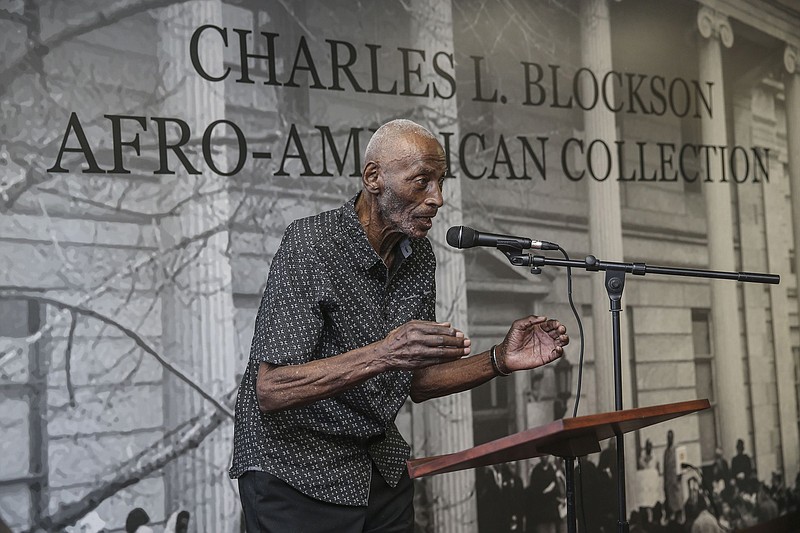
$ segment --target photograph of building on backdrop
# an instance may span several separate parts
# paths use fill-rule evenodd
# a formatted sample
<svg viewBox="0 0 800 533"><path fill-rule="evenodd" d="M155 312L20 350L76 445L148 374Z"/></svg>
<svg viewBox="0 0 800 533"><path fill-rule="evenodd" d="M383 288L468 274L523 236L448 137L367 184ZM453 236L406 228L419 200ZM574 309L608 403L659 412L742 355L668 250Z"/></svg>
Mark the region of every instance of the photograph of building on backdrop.
<svg viewBox="0 0 800 533"><path fill-rule="evenodd" d="M446 233L453 226L556 243L572 258L780 276L777 285L654 274L626 276L621 306L621 401L626 410L707 398L710 408L627 433L623 439L626 518L632 529L717 527L708 531L798 523L800 356L797 279L800 214L800 4L790 0L502 1L124 0L120 2L12 0L0 4L0 522L3 531L245 531L238 482L230 477L236 399L254 344L254 326L276 252L292 221L342 207L362 189L367 146L375 129L393 119L410 119L430 131L443 153L442 205L426 235L435 261L435 316L468 336L471 354L491 354L517 318L537 314L561 321L570 337L562 358L544 366L497 377L467 391L422 402L402 401L386 427L408 443L413 459L453 453L562 419L616 411L612 318L602 272L561 266L515 266L498 246L452 247ZM414 479L414 528L420 532L563 531L566 519L566 483L562 458L544 455ZM606 439L576 463L578 530L615 531L617 518L617 439ZM559 250L530 250L523 252L563 260Z"/></svg>

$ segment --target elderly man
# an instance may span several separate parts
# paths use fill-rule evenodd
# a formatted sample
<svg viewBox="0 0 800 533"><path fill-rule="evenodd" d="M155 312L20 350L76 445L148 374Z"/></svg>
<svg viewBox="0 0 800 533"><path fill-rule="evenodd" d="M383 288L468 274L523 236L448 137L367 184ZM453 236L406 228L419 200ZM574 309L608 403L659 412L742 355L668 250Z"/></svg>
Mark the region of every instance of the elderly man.
<svg viewBox="0 0 800 533"><path fill-rule="evenodd" d="M515 321L503 341L485 353L470 356L470 339L449 323L435 321L434 253L426 236L442 203L442 185L446 167L444 150L430 131L408 120L393 120L377 130L367 146L361 192L340 208L291 223L274 258L256 322L249 363L237 397L232 478L238 478L247 531L405 532L413 530L413 487L405 467L411 450L394 425L395 416L409 395L416 402L469 389L498 376L543 365L560 357L569 340L563 324L534 315Z"/></svg>

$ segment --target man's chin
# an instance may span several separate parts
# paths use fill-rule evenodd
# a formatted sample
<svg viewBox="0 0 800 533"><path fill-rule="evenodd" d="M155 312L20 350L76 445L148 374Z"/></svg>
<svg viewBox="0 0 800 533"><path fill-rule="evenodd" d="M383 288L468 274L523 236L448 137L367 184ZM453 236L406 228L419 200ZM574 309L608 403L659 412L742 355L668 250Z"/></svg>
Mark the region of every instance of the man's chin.
<svg viewBox="0 0 800 533"><path fill-rule="evenodd" d="M418 222L417 227L422 229L425 234L427 234L433 226L433 219L431 218L420 218Z"/></svg>
<svg viewBox="0 0 800 533"><path fill-rule="evenodd" d="M409 236L413 238L423 238L427 236L429 232L432 228L432 224L423 224L419 225L415 225L412 230Z"/></svg>
<svg viewBox="0 0 800 533"><path fill-rule="evenodd" d="M419 239L427 237L428 233L428 230L413 229L413 230L406 232L405 233L406 236L411 239Z"/></svg>

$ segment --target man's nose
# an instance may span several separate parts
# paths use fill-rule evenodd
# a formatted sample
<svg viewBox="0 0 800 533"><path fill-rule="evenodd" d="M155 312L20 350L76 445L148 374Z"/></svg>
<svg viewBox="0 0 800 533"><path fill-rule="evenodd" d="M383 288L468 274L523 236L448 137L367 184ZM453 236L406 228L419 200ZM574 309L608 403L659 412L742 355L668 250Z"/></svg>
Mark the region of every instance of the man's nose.
<svg viewBox="0 0 800 533"><path fill-rule="evenodd" d="M426 199L426 203L429 205L435 206L438 208L442 207L444 202L441 187L438 182L434 182L431 188L431 191Z"/></svg>

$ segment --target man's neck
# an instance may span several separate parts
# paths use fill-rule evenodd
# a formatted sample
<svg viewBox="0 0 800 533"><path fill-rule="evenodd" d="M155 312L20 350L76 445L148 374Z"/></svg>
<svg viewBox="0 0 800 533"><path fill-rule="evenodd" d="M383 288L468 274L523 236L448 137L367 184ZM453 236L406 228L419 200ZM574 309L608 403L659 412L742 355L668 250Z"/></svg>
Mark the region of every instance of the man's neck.
<svg viewBox="0 0 800 533"><path fill-rule="evenodd" d="M394 258L394 251L396 246L402 239L404 235L398 231L390 229L381 216L376 202L372 196L362 191L357 200L355 206L355 210L359 220L373 249L377 252L387 267L391 268Z"/></svg>

